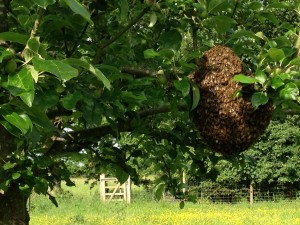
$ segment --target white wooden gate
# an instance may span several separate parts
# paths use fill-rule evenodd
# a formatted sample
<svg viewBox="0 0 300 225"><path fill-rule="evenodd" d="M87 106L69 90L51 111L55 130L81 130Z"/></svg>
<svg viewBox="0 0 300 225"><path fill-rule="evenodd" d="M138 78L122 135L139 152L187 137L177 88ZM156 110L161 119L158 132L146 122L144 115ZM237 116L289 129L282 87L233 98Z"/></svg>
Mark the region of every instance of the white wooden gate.
<svg viewBox="0 0 300 225"><path fill-rule="evenodd" d="M110 201L114 200L119 201L125 201L128 203L132 202L131 201L131 189L130 176L127 181L122 184L118 182L117 178L111 178L107 177L106 178L104 174L100 174L100 197L102 201Z"/></svg>

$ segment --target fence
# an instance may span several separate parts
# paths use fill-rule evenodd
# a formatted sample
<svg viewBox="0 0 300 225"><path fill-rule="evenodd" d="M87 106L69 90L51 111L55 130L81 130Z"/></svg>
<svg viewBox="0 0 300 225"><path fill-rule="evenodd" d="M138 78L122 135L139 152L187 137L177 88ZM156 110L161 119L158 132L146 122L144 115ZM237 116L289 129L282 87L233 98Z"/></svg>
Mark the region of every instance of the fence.
<svg viewBox="0 0 300 225"><path fill-rule="evenodd" d="M115 178L111 178L107 177L106 178L104 174L100 174L100 197L102 201L114 201L112 200L121 201L125 201L128 203L132 202L131 201L131 189L130 176L127 181L122 184L118 182L119 181Z"/></svg>
<svg viewBox="0 0 300 225"><path fill-rule="evenodd" d="M255 204L256 202L271 201L275 202L277 201L286 200L291 201L295 200L300 199L300 187L294 186L289 186L281 184L273 185L224 185L208 182L196 183L188 182L186 190L186 194L196 195L196 198L199 203L228 203L232 204L246 202L250 204ZM154 199L152 191L152 188L147 188L149 189L137 193L133 192L133 199L145 199L149 200ZM162 199L168 201L175 201L176 199L169 192L165 192ZM179 198L185 196L178 196Z"/></svg>
<svg viewBox="0 0 300 225"><path fill-rule="evenodd" d="M268 201L291 200L295 200L299 198L299 188L297 189L296 187L279 184L274 186L260 185L233 185L229 186L211 183L202 183L197 186L189 184L189 192L196 194L197 198L200 202L206 201L216 203L231 203L248 202L251 204L262 201Z"/></svg>

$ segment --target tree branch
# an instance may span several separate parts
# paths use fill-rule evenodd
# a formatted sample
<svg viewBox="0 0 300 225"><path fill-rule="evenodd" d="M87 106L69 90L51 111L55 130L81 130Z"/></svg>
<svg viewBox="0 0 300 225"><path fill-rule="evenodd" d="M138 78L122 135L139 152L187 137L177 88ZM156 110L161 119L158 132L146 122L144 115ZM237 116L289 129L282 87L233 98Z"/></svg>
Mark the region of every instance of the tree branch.
<svg viewBox="0 0 300 225"><path fill-rule="evenodd" d="M103 50L104 49L113 43L117 40L127 31L134 25L148 12L149 8L150 7L145 7L138 16L132 20L122 29L114 36L112 37L107 41L101 45L100 45L92 62L92 63L97 64L100 60Z"/></svg>
<svg viewBox="0 0 300 225"><path fill-rule="evenodd" d="M137 118L142 119L146 117L163 113L167 113L171 111L172 107L170 105L166 105L161 107L142 110L143 111L136 112L136 117L132 118L128 118L124 120L117 123L115 129L110 125L104 125L99 127L82 130L77 131L73 131L65 133L62 137L52 137L53 143L49 148L45 155L49 155L53 154L58 153L64 150L66 145L70 144L78 147L72 149L71 151L79 151L83 149L82 145L83 146L87 147L91 142L85 139L94 138L98 139L106 135L110 134L114 134L116 131L121 132L130 132L135 129L130 125L132 121ZM183 104L178 106L178 111L187 111L188 109L187 105Z"/></svg>
<svg viewBox="0 0 300 225"><path fill-rule="evenodd" d="M142 69L138 69L130 67L124 67L121 69L121 73L125 73L138 76L141 77L153 77L157 75L158 74L154 71L153 71L146 69L147 70Z"/></svg>
<svg viewBox="0 0 300 225"><path fill-rule="evenodd" d="M112 127L111 125L104 125L104 126L88 129L78 131L74 131L66 133L64 136L65 140L71 141L89 138L91 137L100 138L108 134L113 134L115 131ZM146 117L163 113L166 113L171 111L171 107L170 105L166 105L161 107L156 108L148 109L137 112L137 118L141 119ZM120 132L129 132L133 130L132 126L130 125L133 118L129 118L121 122L117 123L117 130ZM185 105L179 105L178 108L179 111L187 111L188 107Z"/></svg>
<svg viewBox="0 0 300 225"><path fill-rule="evenodd" d="M89 23L86 23L79 37L76 39L74 44L71 50L67 52L69 53L65 56L68 58L69 58L73 55L77 48L78 44L78 43L83 37L86 32L89 25Z"/></svg>
<svg viewBox="0 0 300 225"><path fill-rule="evenodd" d="M61 106L60 105L56 108L58 109L52 110L47 112L47 115L49 119L54 119L55 117L64 116L68 116L72 115L72 111L71 110L67 110Z"/></svg>
<svg viewBox="0 0 300 225"><path fill-rule="evenodd" d="M233 12L232 10L231 18L233 18L237 10L238 6L240 2L240 0L237 0L234 7Z"/></svg>
<svg viewBox="0 0 300 225"><path fill-rule="evenodd" d="M0 27L0 32L4 32L8 31L7 12L8 14L9 10L9 7L10 1L4 0L0 0L0 22L1 20Z"/></svg>
<svg viewBox="0 0 300 225"><path fill-rule="evenodd" d="M192 32L192 39L193 43L192 41L193 46L193 50L195 53L198 49L198 38L197 33L199 28L197 27L193 27Z"/></svg>

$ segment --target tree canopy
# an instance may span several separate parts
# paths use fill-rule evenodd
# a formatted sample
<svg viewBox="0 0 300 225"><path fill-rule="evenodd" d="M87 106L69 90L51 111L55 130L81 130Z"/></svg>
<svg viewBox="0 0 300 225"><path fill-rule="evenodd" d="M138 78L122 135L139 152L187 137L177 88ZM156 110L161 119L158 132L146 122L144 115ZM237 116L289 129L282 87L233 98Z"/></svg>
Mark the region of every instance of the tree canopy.
<svg viewBox="0 0 300 225"><path fill-rule="evenodd" d="M7 207L8 202L22 202L19 213L6 212L0 212L0 223L11 224L19 219L28 225L28 216L23 217L27 199L31 192L47 195L56 204L55 198L48 193L48 187L53 188L57 181L65 180L68 185L73 185L66 163L70 160L83 162L91 177L97 176L102 172L108 172L116 176L122 182L130 175L137 184L149 168L158 174L155 184L158 198L166 186L175 195L183 186L179 178L184 170L201 177L212 176L214 171L205 170L204 162L208 159L213 165L225 157L209 150L193 124L193 110L197 107L201 93L198 88L187 76L198 69L197 61L205 51L217 45L224 45L231 48L244 62L244 66L253 76L238 74L234 79L244 85L254 85L254 91L251 96L252 105L257 108L271 101L274 107L273 117L284 118L289 114L299 114L300 20L300 6L298 1L265 0L261 1L239 0L143 0L93 0L0 0L0 84L1 88L0 103L0 188L5 192L0 197L0 206Z"/></svg>

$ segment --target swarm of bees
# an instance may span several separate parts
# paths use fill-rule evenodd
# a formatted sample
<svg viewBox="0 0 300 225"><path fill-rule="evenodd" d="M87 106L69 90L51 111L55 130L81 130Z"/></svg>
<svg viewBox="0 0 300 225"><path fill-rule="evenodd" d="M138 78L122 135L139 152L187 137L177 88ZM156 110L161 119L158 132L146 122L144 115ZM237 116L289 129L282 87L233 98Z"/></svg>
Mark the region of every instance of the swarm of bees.
<svg viewBox="0 0 300 225"><path fill-rule="evenodd" d="M268 103L256 109L252 106L251 99L253 91L253 86L243 86L232 78L237 74L244 73L242 61L234 53L230 48L222 46L215 46L204 53L203 57L199 61L199 69L189 77L198 85L200 92L200 100L195 112L194 121L202 137L211 149L224 155L236 155L248 149L265 130L270 122L272 110L272 104ZM237 97L237 93L242 93L242 97Z"/></svg>

